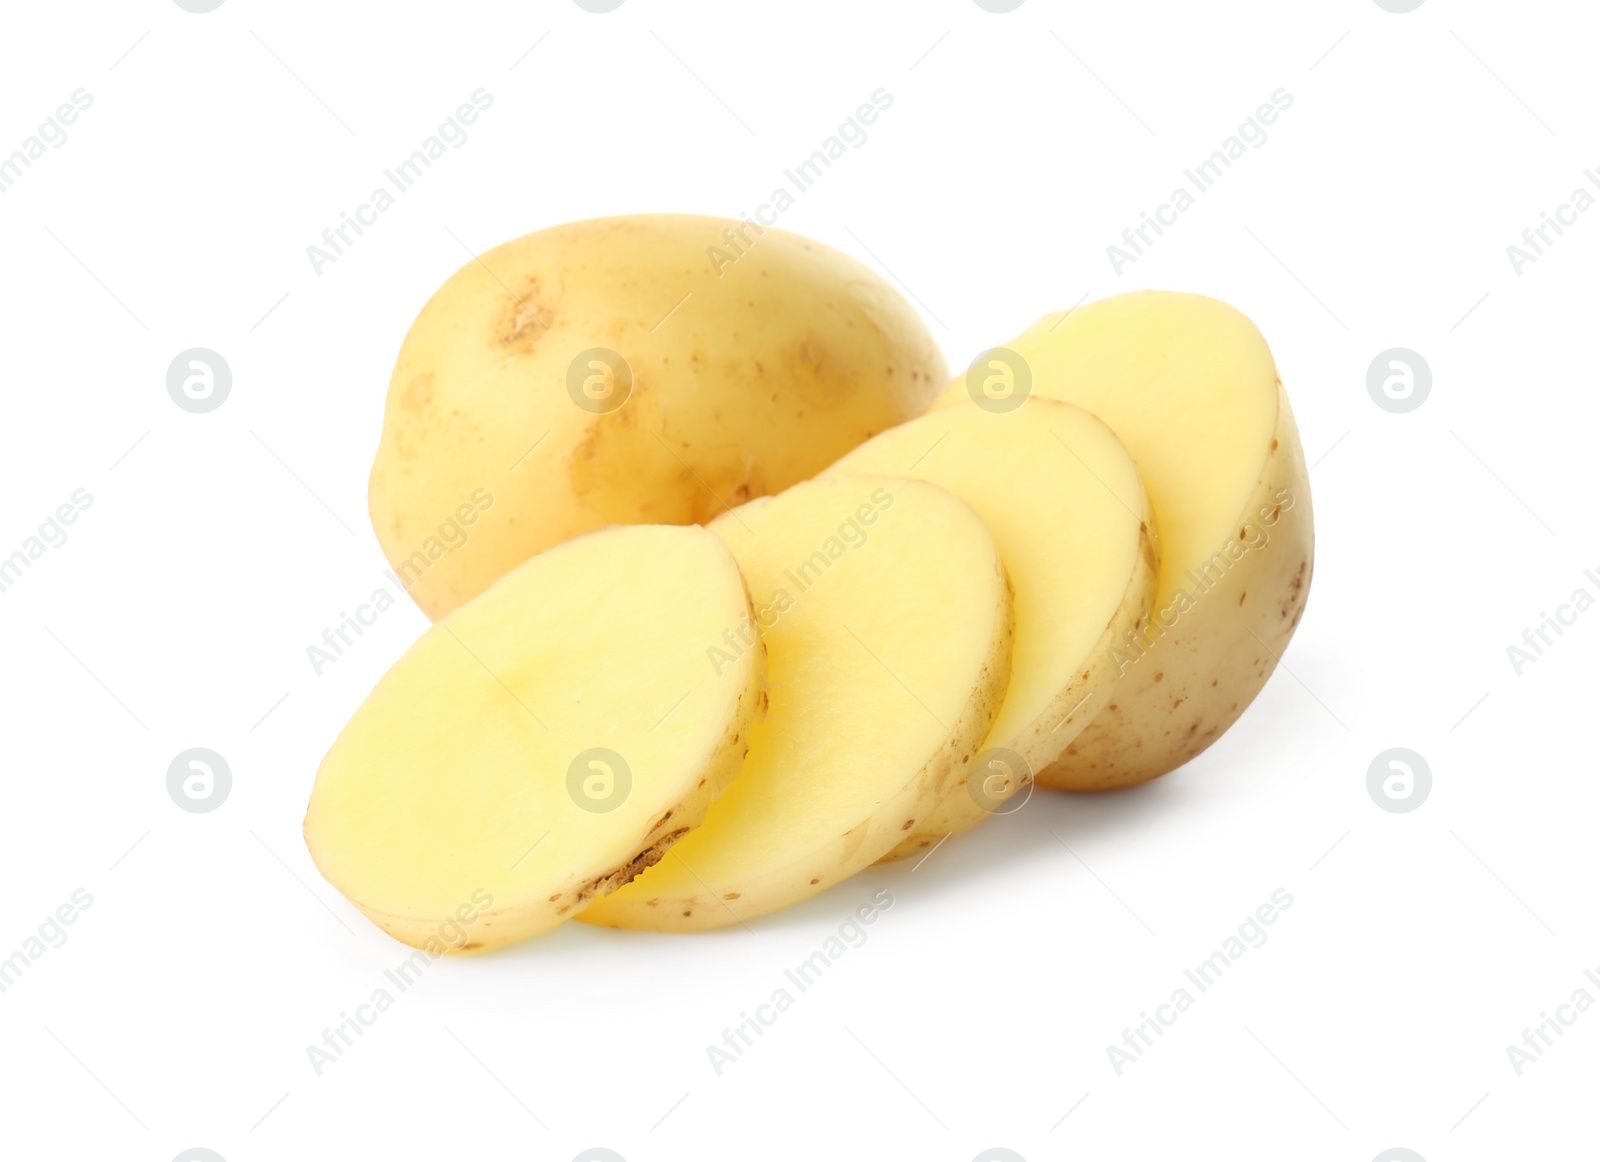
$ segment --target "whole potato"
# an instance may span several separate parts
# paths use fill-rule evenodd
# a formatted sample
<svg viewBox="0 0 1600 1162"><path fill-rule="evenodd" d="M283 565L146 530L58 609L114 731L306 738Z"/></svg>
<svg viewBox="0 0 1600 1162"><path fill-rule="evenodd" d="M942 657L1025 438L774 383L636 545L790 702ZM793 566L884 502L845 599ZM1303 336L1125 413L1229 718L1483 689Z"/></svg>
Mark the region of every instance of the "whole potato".
<svg viewBox="0 0 1600 1162"><path fill-rule="evenodd" d="M856 261L819 243L754 223L689 215L637 215L570 223L510 241L464 264L425 305L404 340L393 373L368 495L372 522L386 556L421 609L437 620L531 556L578 534L611 524L705 522L733 506L805 480L874 434L921 413L948 378L944 359L914 310L888 284Z"/></svg>

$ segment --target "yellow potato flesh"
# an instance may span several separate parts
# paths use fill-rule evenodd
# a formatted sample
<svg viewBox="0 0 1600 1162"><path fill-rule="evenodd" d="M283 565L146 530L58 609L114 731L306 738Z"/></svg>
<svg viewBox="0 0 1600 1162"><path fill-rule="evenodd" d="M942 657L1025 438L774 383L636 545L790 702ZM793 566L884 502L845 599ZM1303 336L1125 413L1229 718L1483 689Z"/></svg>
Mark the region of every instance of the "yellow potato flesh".
<svg viewBox="0 0 1600 1162"><path fill-rule="evenodd" d="M1226 304L1203 296L1147 291L1119 296L1044 318L1006 346L1027 360L1034 396L1068 400L1097 415L1115 432L1134 458L1145 484L1162 546L1158 590L1150 627L1126 641L1119 660L1124 672L1107 707L1039 778L1042 784L1074 789L1111 788L1161 775L1200 753L1239 716L1269 676L1304 609L1312 557L1311 500L1300 441L1269 348L1250 320ZM956 406L970 398L965 375L951 384L935 406Z"/></svg>
<svg viewBox="0 0 1600 1162"><path fill-rule="evenodd" d="M824 472L824 477L862 473L909 476L935 483L965 501L983 518L994 536L1014 590L1015 634L1009 687L983 749L1005 747L1021 755L1031 774L1055 759L1106 702L1118 672L1110 660L1110 647L1147 615L1154 594L1156 555L1144 492L1132 459L1108 427L1082 409L1050 399L1031 399L1018 410L996 413L969 402L936 411L875 437ZM1021 785L1015 779L1009 787L961 785L896 848L902 856L975 824Z"/></svg>
<svg viewBox="0 0 1600 1162"><path fill-rule="evenodd" d="M756 501L715 521L748 579L767 656L770 712L753 730L744 769L698 827L651 870L583 912L580 918L596 924L662 930L710 928L749 919L815 894L880 858L942 799L989 728L1004 690L1011 639L1011 610L1004 573L992 536L970 508L933 484L868 477L844 477L802 484L775 498Z"/></svg>
<svg viewBox="0 0 1600 1162"><path fill-rule="evenodd" d="M549 928L591 898L641 870L701 817L718 788L735 774L761 697L762 659L759 648L713 668L706 649L751 614L746 589L724 542L706 529L644 526L596 532L530 560L483 594L425 632L361 705L321 764L305 821L306 841L323 875L377 924L405 942L424 947L455 921L467 934L457 947L493 947Z"/></svg>
<svg viewBox="0 0 1600 1162"><path fill-rule="evenodd" d="M387 557L423 611L437 619L528 557L579 533L614 523L701 523L735 505L806 479L861 441L922 411L946 379L944 359L910 306L877 275L843 254L795 235L725 219L683 215L638 215L572 223L515 239L466 263L433 295L408 332L395 364L368 494L372 524ZM625 372L605 363L605 351L622 357Z"/></svg>

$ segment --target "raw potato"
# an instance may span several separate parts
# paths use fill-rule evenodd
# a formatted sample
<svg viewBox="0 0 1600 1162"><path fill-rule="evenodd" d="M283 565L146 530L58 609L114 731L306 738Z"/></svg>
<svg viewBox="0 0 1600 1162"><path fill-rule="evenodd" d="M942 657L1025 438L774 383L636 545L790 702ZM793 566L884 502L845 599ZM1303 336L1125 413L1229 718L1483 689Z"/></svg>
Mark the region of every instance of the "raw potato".
<svg viewBox="0 0 1600 1162"><path fill-rule="evenodd" d="M888 284L858 262L817 242L742 221L685 215L636 215L571 223L516 239L462 265L423 308L404 341L394 369L368 495L372 523L388 560L423 611L436 620L532 555L583 532L611 524L705 522L730 507L806 479L867 438L923 411L949 375L942 357L916 313Z"/></svg>
<svg viewBox="0 0 1600 1162"><path fill-rule="evenodd" d="M1148 629L1127 639L1115 655L1123 674L1108 705L1054 763L1036 776L1040 784L1069 789L1101 789L1136 783L1168 772L1202 752L1233 723L1264 685L1302 616L1313 568L1312 508L1306 466L1292 413L1266 342L1249 319L1222 302L1196 295L1148 291L1119 296L1045 318L1007 346L1028 362L1034 396L1066 399L1098 415L1121 439L1139 466L1163 545L1156 606ZM970 398L964 375L949 387L938 405L953 405Z"/></svg>
<svg viewBox="0 0 1600 1162"><path fill-rule="evenodd" d="M725 537L749 583L768 656L770 714L754 728L744 769L698 828L636 881L588 907L579 919L608 926L668 931L712 928L750 919L817 894L883 856L948 794L989 729L1005 690L1012 636L1011 606L1003 567L991 534L970 507L929 483L870 477L843 477L801 484L777 497L755 501L714 521L711 529Z"/></svg>
<svg viewBox="0 0 1600 1162"><path fill-rule="evenodd" d="M737 772L762 695L763 652L753 648L713 669L706 648L752 613L746 589L725 543L705 529L650 526L600 531L537 556L421 636L361 705L321 764L304 825L307 844L322 874L379 926L411 946L457 950L499 946L545 930L647 867L703 817L713 797Z"/></svg>
<svg viewBox="0 0 1600 1162"><path fill-rule="evenodd" d="M879 435L822 474L880 473L914 477L938 484L969 504L984 519L996 541L1013 588L1015 635L1008 690L982 749L1007 748L1022 756L1025 771L1003 761L974 768L890 854L901 857L969 828L995 810L1035 772L1054 760L1107 702L1118 673L1110 650L1147 618L1155 594L1157 557L1144 491L1133 461L1111 430L1089 413L1059 401L1037 398L1014 412L995 413L969 402L935 412Z"/></svg>

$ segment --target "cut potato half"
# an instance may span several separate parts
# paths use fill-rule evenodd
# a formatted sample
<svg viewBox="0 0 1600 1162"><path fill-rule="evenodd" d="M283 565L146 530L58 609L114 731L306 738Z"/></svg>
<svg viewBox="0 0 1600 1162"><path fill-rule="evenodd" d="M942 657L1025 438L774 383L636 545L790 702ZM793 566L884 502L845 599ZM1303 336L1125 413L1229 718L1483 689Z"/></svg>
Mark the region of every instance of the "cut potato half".
<svg viewBox="0 0 1600 1162"><path fill-rule="evenodd" d="M591 533L530 560L426 632L382 679L345 728L320 766L305 822L306 842L323 876L374 921L405 944L454 950L499 946L550 928L589 900L636 876L701 819L715 794L737 773L762 696L763 655L759 644L712 664L707 653L754 613L734 559L719 536L698 527L635 526Z"/></svg>
<svg viewBox="0 0 1600 1162"><path fill-rule="evenodd" d="M1199 754L1227 729L1262 688L1300 620L1307 599L1313 560L1312 509L1306 466L1292 413L1266 341L1247 317L1220 301L1192 294L1146 291L1119 296L1044 318L1008 346L1031 373L1033 397L1062 398L1096 414L1114 430L1135 459L1149 495L1162 545L1157 600L1148 626L1127 638L1117 656L1122 675L1110 702L1057 761L1037 776L1040 784L1071 789L1102 789L1135 783L1163 774ZM947 389L938 406L960 405L970 394L965 375Z"/></svg>
<svg viewBox="0 0 1600 1162"><path fill-rule="evenodd" d="M970 402L934 412L875 437L825 471L824 477L857 473L909 476L938 484L969 504L984 519L995 539L1013 587L1015 633L1009 687L983 748L986 757L890 854L904 856L968 828L995 811L1036 772L1055 759L1106 703L1118 675L1111 649L1146 619L1155 593L1157 556L1145 496L1134 462L1109 428L1084 410L1055 400L1037 399L1014 411L994 412ZM1009 756L988 754L998 747L1021 757L1021 770Z"/></svg>
<svg viewBox="0 0 1600 1162"><path fill-rule="evenodd" d="M883 856L944 799L989 729L1004 693L1013 634L1008 582L993 538L973 509L933 484L873 477L844 477L800 484L778 496L752 502L719 518L710 527L726 539L751 586L760 638L768 648L769 714L752 730L749 755L738 778L693 831L659 863L625 887L590 905L579 918L598 925L659 930L707 929L744 921L817 894ZM733 653L748 637L735 634L724 653Z"/></svg>

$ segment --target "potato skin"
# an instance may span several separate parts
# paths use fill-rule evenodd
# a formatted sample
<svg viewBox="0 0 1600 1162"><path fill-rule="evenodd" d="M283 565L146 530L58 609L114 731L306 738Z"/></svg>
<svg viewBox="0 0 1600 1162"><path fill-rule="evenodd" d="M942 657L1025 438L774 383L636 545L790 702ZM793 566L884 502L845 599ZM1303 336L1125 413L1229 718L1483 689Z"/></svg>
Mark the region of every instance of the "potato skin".
<svg viewBox="0 0 1600 1162"><path fill-rule="evenodd" d="M509 771L532 791L551 771L493 727L497 715L534 713L502 676L516 682L510 670L483 660L484 639L503 638L518 661L523 650L551 649L544 635L526 636L531 606L563 605L562 627L615 626L614 620L581 616L592 576L610 577L610 591L626 593L660 558L633 561L646 534L665 532L675 540L704 539L723 559L722 569L737 586L738 618L701 585L694 586L694 600L720 625L719 606L732 624L753 624L757 612L738 566L722 542L706 530L625 528L598 531L559 546L546 559L575 559L601 542L634 549L599 566L592 556L556 590L528 590L526 573L542 564L534 560L439 626L431 627L385 675L344 728L321 762L301 828L308 850L321 875L373 922L398 941L432 953L464 953L497 948L547 931L650 868L705 817L715 799L741 771L753 726L765 716L768 703L765 643L727 660L719 673L720 689L707 684L696 701L721 720L691 745L671 748L680 781L651 793L656 805L630 818L626 811L582 815L583 820L629 820L572 842L573 822L556 814L522 821L515 833L517 850L529 835L545 834L522 857L565 847L565 853L533 880L515 878L521 859L478 870L453 898L473 915L413 902L397 910L392 889L394 869L409 867L418 846L453 852L451 876L473 861L467 852L494 842L494 821L487 812L469 824L446 827L434 813L410 827L383 824L382 799L408 796L417 785L430 784L459 799L464 770L488 768ZM663 579L657 572L657 603L641 603L634 616L651 620L691 646L687 654L696 670L703 664L695 643L712 636L706 623L687 627L681 589L677 617L661 617ZM441 681L437 660L418 666L414 653L438 643L485 687L476 700L449 701L458 681ZM643 734L655 716L631 698L616 705L590 697L612 738ZM439 725L430 744L408 738L400 771L394 753L373 753L371 740L405 734L408 723L431 721ZM362 844L354 859L346 821L353 816L385 836L383 844ZM402 775L366 787L358 797L341 788L351 770ZM571 647L544 656L537 667L563 685L570 668L557 663L582 651ZM475 749L473 768L464 768L455 756L481 738L500 738L500 744ZM542 725L546 735L566 728L554 714ZM617 669L606 684L626 684L630 674ZM641 672L652 673L648 656L637 659ZM565 758L556 764L558 786Z"/></svg>
<svg viewBox="0 0 1600 1162"><path fill-rule="evenodd" d="M1110 618L1104 633L1086 658L1083 670L1052 702L1047 712L1006 744L1027 761L1048 770L1051 766L1039 762L1041 756L1058 755L1096 719L1118 689L1112 650L1129 626L1140 631L1148 622L1157 587L1158 552L1155 530L1145 519L1140 522L1140 552L1126 586L1124 599ZM964 790L962 794L950 795L879 862L886 863L922 852L947 837L970 829L986 818L989 812ZM963 780L971 769L970 761L962 772ZM1015 790L1026 795L1026 787Z"/></svg>
<svg viewBox="0 0 1600 1162"><path fill-rule="evenodd" d="M341 890L362 913L395 939L416 949L463 953L492 950L533 937L574 916L593 899L605 895L628 882L664 857L672 846L704 818L718 792L738 774L745 754L751 725L764 711L766 699L763 668L751 665L736 716L706 763L704 775L688 797L653 823L649 831L638 840L636 853L612 868L587 878L528 907L492 906L480 913L470 927L469 940L455 945L441 943L440 931L449 924L450 916L402 916L377 909ZM317 850L307 837L315 861Z"/></svg>
<svg viewBox="0 0 1600 1162"><path fill-rule="evenodd" d="M1123 646L1129 660L1109 702L1057 760L1036 775L1039 785L1068 790L1104 790L1142 782L1173 770L1202 752L1233 724L1266 683L1299 623L1308 598L1313 568L1313 514L1307 467L1289 401L1280 379L1276 428L1256 487L1239 518L1240 546L1260 528L1269 540L1244 554L1162 632L1163 610L1154 610L1147 641Z"/></svg>
<svg viewBox="0 0 1600 1162"><path fill-rule="evenodd" d="M580 913L577 919L600 926L664 932L710 931L746 921L805 900L846 880L860 864L856 858L861 851L886 852L916 827L921 818L941 806L965 777L972 758L981 747L1002 704L1009 679L1015 624L1010 585L997 555L995 565L1001 581L999 600L991 612L996 629L986 658L960 714L948 724L938 747L870 818L840 835L828 848L776 872L759 884L756 894L772 905L755 912L745 904L703 891L645 901L642 906L630 901L623 912L616 909L617 899L608 899Z"/></svg>
<svg viewBox="0 0 1600 1162"><path fill-rule="evenodd" d="M729 507L806 479L867 438L921 412L948 378L944 359L913 309L880 277L842 253L798 236L733 220L687 215L637 215L571 223L515 239L465 264L435 294L412 325L396 361L369 487L369 510L381 548L419 606L434 620L474 596L526 558L572 536L613 523L702 523ZM632 388L616 410L592 410L577 402L597 348L626 360Z"/></svg>

